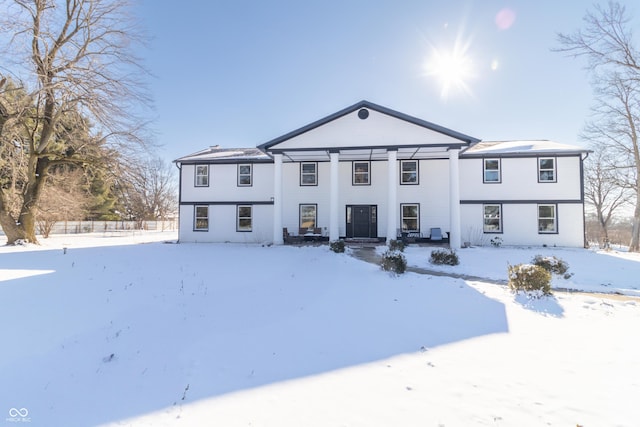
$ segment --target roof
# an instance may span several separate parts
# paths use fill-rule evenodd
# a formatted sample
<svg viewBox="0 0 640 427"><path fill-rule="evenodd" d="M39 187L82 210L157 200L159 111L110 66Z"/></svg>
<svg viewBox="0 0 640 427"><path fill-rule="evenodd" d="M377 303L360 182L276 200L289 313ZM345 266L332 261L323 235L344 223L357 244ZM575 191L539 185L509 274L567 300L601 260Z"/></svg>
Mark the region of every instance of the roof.
<svg viewBox="0 0 640 427"><path fill-rule="evenodd" d="M174 160L175 163L185 164L194 163L227 163L250 162L273 162L272 157L257 148L221 148L217 145Z"/></svg>
<svg viewBox="0 0 640 427"><path fill-rule="evenodd" d="M534 156L542 154L557 155L574 155L591 152L589 150L578 146L563 144L548 140L516 140L512 141L485 141L476 143L464 151L460 156L467 157L502 156L518 156L529 155Z"/></svg>
<svg viewBox="0 0 640 427"><path fill-rule="evenodd" d="M364 108L425 128L458 140L464 145L479 142L479 139L463 134L433 123L407 115L391 109L364 100L357 103L337 112L284 135L258 146L261 149L266 151L278 144L306 133L322 126L328 123Z"/></svg>

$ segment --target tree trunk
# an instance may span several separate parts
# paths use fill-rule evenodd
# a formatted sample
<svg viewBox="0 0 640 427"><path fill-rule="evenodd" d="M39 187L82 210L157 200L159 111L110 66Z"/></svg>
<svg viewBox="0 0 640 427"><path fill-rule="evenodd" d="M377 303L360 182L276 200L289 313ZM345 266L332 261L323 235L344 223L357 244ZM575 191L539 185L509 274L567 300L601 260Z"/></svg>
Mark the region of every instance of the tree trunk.
<svg viewBox="0 0 640 427"><path fill-rule="evenodd" d="M629 252L640 252L640 187L637 186L636 191L636 204L633 221L631 241L629 247Z"/></svg>

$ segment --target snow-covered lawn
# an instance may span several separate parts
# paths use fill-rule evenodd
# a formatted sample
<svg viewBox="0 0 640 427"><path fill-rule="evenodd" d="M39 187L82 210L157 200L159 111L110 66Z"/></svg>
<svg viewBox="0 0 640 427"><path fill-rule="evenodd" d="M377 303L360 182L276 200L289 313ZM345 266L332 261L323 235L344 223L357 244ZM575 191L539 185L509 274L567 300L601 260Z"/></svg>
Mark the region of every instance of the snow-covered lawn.
<svg viewBox="0 0 640 427"><path fill-rule="evenodd" d="M0 335L4 343L0 361L0 426L390 426L637 426L640 419L640 346L638 339L640 300L633 298L614 299L607 296L559 293L538 301L515 296L502 286L410 273L394 278L373 265L322 247L271 247L225 244L168 244L175 234L147 233L114 236L62 236L42 241L42 246L0 247ZM461 263L454 272L505 280L507 263L528 262L535 254L556 254L569 263L573 288L635 291L640 285L640 258L632 254L604 254L585 250L551 249L476 248L460 250ZM406 252L411 264L427 266L430 249L411 247Z"/></svg>

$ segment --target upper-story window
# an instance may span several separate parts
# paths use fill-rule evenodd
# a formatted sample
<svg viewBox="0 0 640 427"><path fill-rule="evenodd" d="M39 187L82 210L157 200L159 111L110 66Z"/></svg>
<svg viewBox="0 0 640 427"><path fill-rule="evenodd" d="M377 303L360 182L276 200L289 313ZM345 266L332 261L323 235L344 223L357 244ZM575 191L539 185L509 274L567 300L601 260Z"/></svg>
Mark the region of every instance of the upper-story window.
<svg viewBox="0 0 640 427"><path fill-rule="evenodd" d="M195 187L204 187L209 186L209 165L195 165Z"/></svg>
<svg viewBox="0 0 640 427"><path fill-rule="evenodd" d="M416 160L403 160L400 167L401 169L401 184L408 185L415 185L419 184L418 161Z"/></svg>
<svg viewBox="0 0 640 427"><path fill-rule="evenodd" d="M353 170L352 185L370 185L370 165L371 165L369 161L362 162L354 161L353 164Z"/></svg>
<svg viewBox="0 0 640 427"><path fill-rule="evenodd" d="M318 166L316 162L302 162L300 165L300 186L316 186L318 182L317 177L318 176L317 171Z"/></svg>
<svg viewBox="0 0 640 427"><path fill-rule="evenodd" d="M483 182L488 183L501 183L501 178L500 159L483 159Z"/></svg>
<svg viewBox="0 0 640 427"><path fill-rule="evenodd" d="M252 186L252 164L239 164L237 170L238 175L237 178L237 186Z"/></svg>
<svg viewBox="0 0 640 427"><path fill-rule="evenodd" d="M556 182L556 158L538 158L538 182Z"/></svg>

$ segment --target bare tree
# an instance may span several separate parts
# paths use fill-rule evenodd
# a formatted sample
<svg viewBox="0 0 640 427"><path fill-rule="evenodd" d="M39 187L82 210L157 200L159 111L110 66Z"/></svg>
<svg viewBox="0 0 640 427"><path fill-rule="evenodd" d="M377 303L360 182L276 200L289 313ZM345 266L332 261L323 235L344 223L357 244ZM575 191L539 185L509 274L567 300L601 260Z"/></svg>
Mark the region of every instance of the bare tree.
<svg viewBox="0 0 640 427"><path fill-rule="evenodd" d="M123 200L126 204L126 212L129 219L141 222L145 220L164 220L176 212L177 204L177 191L175 171L171 164L159 158L145 160L135 165L125 166L119 171L121 188L124 194Z"/></svg>
<svg viewBox="0 0 640 427"><path fill-rule="evenodd" d="M616 169L611 168L612 161L608 159L606 150L600 147L588 159L585 163L585 201L592 206L595 212L595 217L600 229L600 236L599 241L602 246L608 247L610 241L609 228L615 214L628 203L630 197L628 190L618 184L619 177L616 176Z"/></svg>
<svg viewBox="0 0 640 427"><path fill-rule="evenodd" d="M67 220L82 220L85 216L87 205L91 199L88 190L87 178L81 168L75 168L61 167L54 171L51 171L42 193L40 201L38 205L37 222L38 228L43 237L47 238L52 230L56 222Z"/></svg>
<svg viewBox="0 0 640 427"><path fill-rule="evenodd" d="M635 205L632 233L629 250L635 252L640 252L640 186L638 180L640 176L640 150L638 136L640 124L640 52L637 50L631 30L630 19L624 7L617 2L609 1L606 7L596 6L593 12L587 12L584 19L584 28L570 35L561 34L557 36L561 47L555 50L577 57L584 57L587 61L586 67L591 77L596 95L596 103L592 120L586 127L585 136L593 145L606 147L610 157L616 161L611 168L616 170L617 185L632 191Z"/></svg>
<svg viewBox="0 0 640 427"><path fill-rule="evenodd" d="M19 196L21 202L17 215L9 208L10 188L0 185L0 223L10 244L20 239L36 243L35 226L37 208L50 168L67 163L83 164L94 151L89 147L100 144L116 146L121 153L142 146L145 140L144 124L134 113L139 105L148 103L142 82L138 79L145 74L132 52L132 46L141 39L129 14L127 0L0 0L3 13L0 24L4 31L10 31L13 36L4 51L6 58L15 58L13 75L18 75L27 94L28 103L14 103L0 100L0 143L8 143L3 130L11 120L19 127L26 144L27 165L26 180ZM81 127L90 137L78 141L74 131ZM70 130L66 125L70 119L76 124Z"/></svg>

